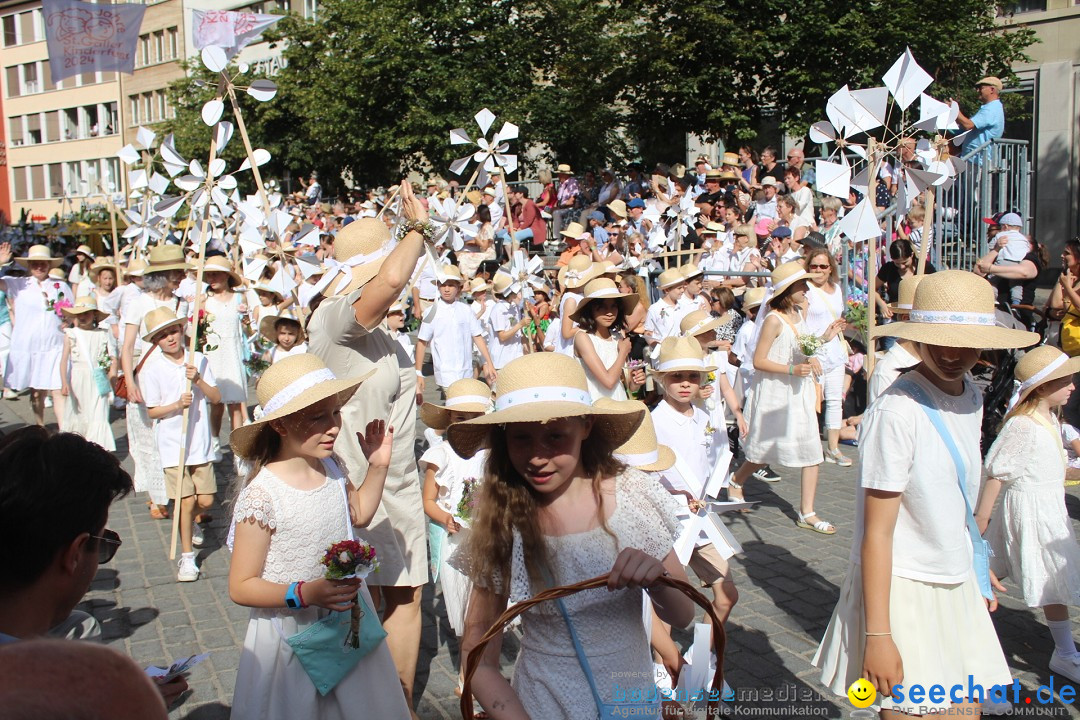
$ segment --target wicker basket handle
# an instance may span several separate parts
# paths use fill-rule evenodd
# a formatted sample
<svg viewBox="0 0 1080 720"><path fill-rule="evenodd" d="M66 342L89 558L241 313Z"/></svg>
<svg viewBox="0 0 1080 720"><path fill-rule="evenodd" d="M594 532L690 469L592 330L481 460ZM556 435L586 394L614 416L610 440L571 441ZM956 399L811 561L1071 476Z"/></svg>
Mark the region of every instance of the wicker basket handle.
<svg viewBox="0 0 1080 720"><path fill-rule="evenodd" d="M466 668L461 694L460 707L463 720L474 720L471 681L480 664L480 660L488 643L504 630L511 621L537 604L570 596L581 591L607 586L608 574L572 584L547 589L505 610L467 655ZM726 638L723 625L708 599L688 582L665 576L657 577L656 583L674 588L682 592L706 612L711 621L713 646L718 661L712 684L713 695L719 698L723 683L723 660L726 643ZM716 706L719 702L709 702L709 706Z"/></svg>

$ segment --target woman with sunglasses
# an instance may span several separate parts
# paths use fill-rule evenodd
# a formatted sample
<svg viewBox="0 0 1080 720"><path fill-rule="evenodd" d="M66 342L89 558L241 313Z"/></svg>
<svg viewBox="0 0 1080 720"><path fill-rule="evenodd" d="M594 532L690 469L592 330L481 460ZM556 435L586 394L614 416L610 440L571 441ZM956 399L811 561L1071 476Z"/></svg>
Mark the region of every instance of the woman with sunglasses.
<svg viewBox="0 0 1080 720"><path fill-rule="evenodd" d="M828 444L828 448L824 455L824 461L848 468L853 462L838 449L843 419L843 390L848 352L847 345L842 336L838 334L822 346L816 356L822 364L821 384L822 408ZM836 263L826 248L818 247L809 251L804 261L806 270L809 274L806 323L810 332L820 336L832 324L843 317L845 305L843 291L838 282L838 272Z"/></svg>

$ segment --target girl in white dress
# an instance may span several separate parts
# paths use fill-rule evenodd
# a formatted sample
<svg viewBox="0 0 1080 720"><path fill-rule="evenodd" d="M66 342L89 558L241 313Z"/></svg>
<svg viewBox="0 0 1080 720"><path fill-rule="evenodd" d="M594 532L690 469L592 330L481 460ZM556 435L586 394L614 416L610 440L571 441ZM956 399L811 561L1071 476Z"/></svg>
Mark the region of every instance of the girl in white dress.
<svg viewBox="0 0 1080 720"><path fill-rule="evenodd" d="M463 654L470 653L510 601L524 601L542 589L607 575L607 587L578 593L563 600L566 618L557 603L543 603L522 614L523 638L512 681L506 681L499 669L499 638L486 646L470 687L484 710L507 717L596 719L598 710L570 636L568 621L577 633L602 702L611 704L616 687L630 692L654 692L653 666L641 611L644 587L662 620L685 628L695 613L689 598L656 580L664 574L684 581L686 574L671 548L678 531L675 500L654 480L614 459L613 450L631 437L645 414L638 408L605 409L593 406L583 370L579 362L562 354L535 353L512 361L498 375L494 412L447 428L447 441L460 456L470 458L482 447L491 447L477 513L468 542L452 559L475 582L467 613Z"/></svg>
<svg viewBox="0 0 1080 720"><path fill-rule="evenodd" d="M604 397L616 400L625 400L629 396L623 382L625 365L632 348L631 340L626 335L626 318L638 304L637 295L620 292L613 280L602 277L591 281L585 287L585 295L570 318L581 328L574 338L574 353L583 365L590 394L594 400ZM631 380L633 389L644 383L644 370L641 368L639 377Z"/></svg>
<svg viewBox="0 0 1080 720"><path fill-rule="evenodd" d="M63 431L64 399L60 392L60 360L63 348L63 337L60 318L56 311L56 304L62 300L73 301L74 297L68 284L62 280L49 280L49 271L62 263L62 259L52 257L47 246L35 245L30 247L26 257L15 258L15 262L30 271L28 277L0 277L0 289L4 289L13 308L13 326L7 366L4 376L5 386L16 391L31 389L31 401L36 423L44 426L44 403L47 394L51 395L59 427ZM0 247L0 264L7 264L12 258L10 243L3 243Z"/></svg>
<svg viewBox="0 0 1080 720"><path fill-rule="evenodd" d="M583 297L582 288L590 281L600 275L600 268L598 264L594 264L588 255L574 255L565 267L559 271L558 279L562 292L559 302L558 313L558 330L548 332L545 337L546 345L551 346L553 351L569 356L574 355L574 338L577 332L577 327L573 320L572 316Z"/></svg>
<svg viewBox="0 0 1080 720"><path fill-rule="evenodd" d="M241 427L246 420L247 380L243 362L244 328L249 326L248 309L242 294L233 290L242 283L242 279L233 269L228 259L221 256L207 258L203 277L209 288L204 303L205 310L213 316L209 326L216 348L205 352L215 377L223 401L211 407L211 428L215 441L220 434L224 411L228 408L232 429Z"/></svg>
<svg viewBox="0 0 1080 720"><path fill-rule="evenodd" d="M1073 637L1068 605L1080 603L1080 550L1064 500L1066 462L1059 425L1052 411L1065 405L1073 389L1072 376L1080 370L1080 358L1070 358L1057 348L1044 345L1026 354L1015 367L1015 378L1020 384L1016 406L1010 412L985 461L985 483L975 512L976 520L995 551L990 565L998 578L1013 577L1021 587L1026 605L1042 608L1055 645L1049 669L1074 683L1080 683L1080 658ZM999 494L1003 498L994 509Z"/></svg>
<svg viewBox="0 0 1080 720"><path fill-rule="evenodd" d="M429 560L433 581L440 583L444 603L451 628L459 639L463 636L467 601L473 587L469 577L448 563L453 552L467 540L472 518L472 504L479 496L479 484L483 478L487 452L483 449L467 460L456 454L448 443L440 442L430 447L420 458L419 465L424 475L423 497L425 514L428 518ZM491 391L486 384L478 380L462 379L451 384L447 389L445 405L424 404L420 409L421 420L430 428L443 432L452 423L466 421L484 414L491 407ZM463 661L459 670L459 689L463 679L464 667ZM470 495L464 501L466 508L461 507L467 491Z"/></svg>
<svg viewBox="0 0 1080 720"><path fill-rule="evenodd" d="M808 357L800 350L799 337L808 334L802 309L806 298L808 275L800 262L789 262L772 271L772 297L765 303L770 309L762 321L753 359L754 373L744 406L748 429L744 452L746 460L734 474L730 484L731 500L743 500L742 486L750 475L766 465L779 465L801 469L801 498L797 526L828 535L835 534L836 527L817 516L814 507L819 467L823 458L817 427L816 397L811 374L820 375L822 369L818 357ZM829 325L819 339L826 343L836 336L844 322L840 320Z"/></svg>
<svg viewBox="0 0 1080 720"><path fill-rule="evenodd" d="M97 326L108 315L98 309L94 296L78 297L73 306L62 311L73 326L64 331L64 344L61 361L61 393L66 397L64 426L66 432L74 432L110 451L117 449L109 421L109 407L110 382L117 375L118 365L117 356L107 330Z"/></svg>
<svg viewBox="0 0 1080 720"><path fill-rule="evenodd" d="M996 601L982 596L973 549L977 539L968 503L977 497L980 478L981 391L965 377L984 348L1021 348L1039 342L1038 334L996 326L994 292L988 281L965 271L944 271L925 276L916 291L910 321L891 323L881 331L917 342L921 363L883 392L864 414L860 443L861 462L854 539L848 569L834 613L813 662L821 671L821 682L833 692L845 696L851 683L863 677L877 688L883 720L896 720L906 715L952 712L952 716L979 716L979 702L995 699L989 694L994 685L1010 686L1012 678L989 613L996 608ZM913 698L905 691L915 685L945 687L945 696ZM955 454L931 417L937 417L954 445ZM903 699L894 691L903 684Z"/></svg>
<svg viewBox="0 0 1080 720"><path fill-rule="evenodd" d="M340 408L374 370L359 378L337 379L316 356L298 354L267 369L257 386L258 399L267 412L256 423L231 431L233 452L253 465L235 504L230 538L233 551L229 576L229 593L234 602L252 608L236 678L231 717L235 720L294 720L301 717L325 720L365 717L407 720L410 716L398 683L397 673L385 641L381 641L328 692L322 695L287 641L328 616L330 611L347 611L362 600L364 612L376 612L365 582L359 579L327 580L320 561L330 545L352 537L352 528L369 524L379 503L391 455L393 432L382 420L373 420L355 437L370 465L360 487L355 486L332 451L341 427ZM330 651L341 657L342 648L336 644Z"/></svg>

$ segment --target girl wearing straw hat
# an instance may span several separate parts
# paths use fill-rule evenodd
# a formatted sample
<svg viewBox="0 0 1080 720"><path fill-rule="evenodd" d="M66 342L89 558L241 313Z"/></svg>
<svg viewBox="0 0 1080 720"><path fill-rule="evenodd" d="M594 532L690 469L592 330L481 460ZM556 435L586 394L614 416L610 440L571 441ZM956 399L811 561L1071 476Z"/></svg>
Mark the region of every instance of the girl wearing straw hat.
<svg viewBox="0 0 1080 720"><path fill-rule="evenodd" d="M235 603L252 608L236 677L232 716L234 720L315 718L337 720L355 716L408 720L409 712L403 696L395 690L399 681L387 644L372 637L373 649L342 654L341 639L325 651L354 664L337 682L315 687L320 674L307 674L289 640L330 619L332 611L348 611L358 602L366 614L374 615L377 607L361 579L328 580L320 561L329 546L353 537L353 528L366 526L373 520L389 470L395 431L382 420L372 420L354 438L368 463L359 488L333 450L342 430L341 407L378 371L370 370L358 377L339 379L314 355L296 355L270 367L257 384L257 397L265 412L257 421L232 431L229 439L234 452L253 465L235 502L229 540L233 551L229 574L229 593ZM361 644L369 642L361 627Z"/></svg>
<svg viewBox="0 0 1080 720"><path fill-rule="evenodd" d="M572 318L578 304L584 298L583 289L586 284L600 275L602 268L585 255L578 255L571 258L570 263L558 272L558 279L562 292L558 310L559 331L549 331L546 338L556 352L572 357L574 353L574 338L578 329Z"/></svg>
<svg viewBox="0 0 1080 720"><path fill-rule="evenodd" d="M1038 342L1038 334L996 326L994 291L988 282L971 273L949 270L926 276L917 287L909 319L880 328L880 332L917 342L920 363L881 394L865 414L860 439L861 467L851 564L830 623L814 660L825 686L842 695L861 676L874 684L881 695L883 719L921 712L918 706L975 714L988 689L1013 682L987 609L996 609L984 544L970 511L980 483L981 392L966 378L983 348L1023 348ZM973 698L915 701L893 697L890 689L901 683L907 688L914 684L984 688Z"/></svg>
<svg viewBox="0 0 1080 720"><path fill-rule="evenodd" d="M169 498L166 492L164 475L152 427L138 382L138 369L151 352L156 353L153 344L143 340L143 320L148 313L159 308L169 308L178 316L187 316L187 305L174 295L184 278L185 271L191 267L184 259L182 249L176 245L159 245L151 248L147 260L133 259L129 265L128 272L138 271L141 279L128 285L121 302L120 321L122 330L120 355L121 367L126 380L128 399L126 416L127 436L135 471L133 476L136 492L147 491L151 499L150 515L156 519L169 518L167 509Z"/></svg>
<svg viewBox="0 0 1080 720"><path fill-rule="evenodd" d="M214 374L222 401L211 408L212 431L215 440L220 434L224 413L228 410L232 428L240 427L246 422L247 378L243 362L244 352L244 328L249 324L248 309L243 294L235 290L242 284L242 278L234 269L231 261L222 255L206 258L203 278L208 287L203 306L210 317L208 334L217 336L216 346L205 352ZM217 459L221 451L215 446Z"/></svg>
<svg viewBox="0 0 1080 720"><path fill-rule="evenodd" d="M88 275L96 256L88 245L80 244L75 251L75 262L72 266L66 277L67 280L72 287L78 287Z"/></svg>
<svg viewBox="0 0 1080 720"><path fill-rule="evenodd" d="M280 311L275 314L265 314L259 325L260 336L273 345L267 353L267 359L271 365L291 356L306 353L308 349L302 321L291 309Z"/></svg>
<svg viewBox="0 0 1080 720"><path fill-rule="evenodd" d="M462 458L444 441L431 446L419 459L419 466L424 475L424 509L427 516L431 574L434 582L440 582L448 619L452 629L459 640L464 635L467 601L472 589L469 577L449 564L450 556L468 537L475 502L479 495L487 454L483 449L470 458ZM462 379L452 384L447 390L445 403L441 406L426 402L420 409L421 419L428 427L441 432L454 422L463 422L482 415L491 408L491 389L480 380ZM465 665L462 660L459 672L459 693Z"/></svg>
<svg viewBox="0 0 1080 720"><path fill-rule="evenodd" d="M827 535L835 534L836 529L832 524L818 517L814 509L819 465L824 461L817 428L816 396L811 375L821 375L820 360L803 352L799 342L809 334L801 310L807 293L809 277L801 262L784 263L772 273L772 297L765 302L769 309L762 323L753 356L754 373L745 406L749 426L744 451L746 461L739 467L731 481L732 499L743 499L742 486L750 475L770 464L801 469L801 498L796 526ZM837 335L844 323L842 319L829 324L818 340L827 342Z"/></svg>
<svg viewBox="0 0 1080 720"><path fill-rule="evenodd" d="M109 407L108 396L111 391L110 380L117 376L118 364L116 350L107 331L98 327L98 323L107 318L107 313L98 309L95 298L89 295L77 298L73 306L62 308L63 316L74 325L64 331L64 345L60 363L61 375L61 394L66 397L64 423L65 431L76 433L110 451L116 450L114 437L109 422Z"/></svg>
<svg viewBox="0 0 1080 720"><path fill-rule="evenodd" d="M641 615L642 587L646 589L663 621L682 627L692 621L693 609L685 595L654 582L665 573L682 580L686 574L671 549L677 530L675 500L654 480L614 459L613 451L631 438L644 417L641 408L608 409L591 405L584 371L578 362L559 353L522 356L504 368L498 377L494 412L447 427L447 441L461 457L471 457L482 447L490 448L484 481L469 540L453 561L467 568L474 583L462 652L468 653L508 605L527 599L544 588L564 585L607 573L608 587L574 594L560 605L544 603L522 614L523 641L512 681L508 682L499 671L499 641L488 644L471 685L477 699L486 710L500 709L504 716L543 718L595 718L598 710L584 673L591 673L602 701L610 704L617 685L632 692L654 690L652 661ZM568 622L580 638L581 660L575 651Z"/></svg>
<svg viewBox="0 0 1080 720"><path fill-rule="evenodd" d="M1021 587L1026 605L1043 610L1055 647L1048 668L1073 683L1080 683L1080 656L1074 643L1068 605L1080 603L1080 550L1064 500L1066 462L1061 430L1054 413L1066 403L1073 390L1072 376L1080 370L1080 358L1070 358L1059 349L1045 345L1028 352L1018 363L1014 372L1018 388L1002 428L989 451L984 465L986 478L975 514L979 529L986 533L994 554L990 565L998 578L1013 577ZM994 507L999 494L1003 500Z"/></svg>
<svg viewBox="0 0 1080 720"><path fill-rule="evenodd" d="M0 288L6 292L13 309L13 328L7 365L4 375L5 385L15 391L31 390L31 401L36 423L44 426L45 395L51 395L59 427L63 430L64 400L61 394L60 360L63 349L63 336L60 319L54 308L62 300L73 301L73 294L68 284L62 280L48 280L48 272L62 263L62 258L53 257L46 245L35 245L30 247L26 257L14 258L16 263L30 272L26 277L0 277ZM0 247L0 265L8 264L12 258L10 243L2 243Z"/></svg>
<svg viewBox="0 0 1080 720"><path fill-rule="evenodd" d="M575 355L580 359L585 371L590 394L594 400L603 397L619 400L627 400L627 389L624 385L624 367L632 348L631 340L626 336L626 319L638 303L638 296L620 292L612 280L605 278L597 278L586 285L584 297L571 317L581 329L574 338ZM638 370L639 378L630 378L631 390L644 384L644 370Z"/></svg>

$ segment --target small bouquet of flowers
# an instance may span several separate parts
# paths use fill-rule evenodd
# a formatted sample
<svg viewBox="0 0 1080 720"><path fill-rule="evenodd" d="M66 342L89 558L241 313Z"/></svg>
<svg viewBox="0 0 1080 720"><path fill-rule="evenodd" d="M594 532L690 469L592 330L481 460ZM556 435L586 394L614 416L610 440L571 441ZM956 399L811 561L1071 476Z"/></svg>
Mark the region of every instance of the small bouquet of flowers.
<svg viewBox="0 0 1080 720"><path fill-rule="evenodd" d="M204 353L218 349L219 336L211 328L211 324L214 320L214 315L208 312L204 309L200 309L199 313L198 320L195 324L196 340L196 351Z"/></svg>
<svg viewBox="0 0 1080 720"><path fill-rule="evenodd" d="M463 492L456 509L456 517L460 519L463 526L468 527L473 517L473 513L477 506L479 498L479 492L481 481L476 478L467 478L463 484Z"/></svg>
<svg viewBox="0 0 1080 720"><path fill-rule="evenodd" d="M243 362L250 378L257 381L270 365L268 361L264 360L260 355L253 354Z"/></svg>
<svg viewBox="0 0 1080 720"><path fill-rule="evenodd" d="M353 540L344 540L331 545L326 551L320 562L326 567L325 578L335 580L355 578L365 578L370 572L379 570L375 549L370 545ZM360 622L362 615L361 605L359 599L352 607L350 629L344 645L359 649Z"/></svg>
<svg viewBox="0 0 1080 720"><path fill-rule="evenodd" d="M868 307L868 300L865 292L860 289L854 289L845 302L844 316L845 321L859 332L862 338L865 340L868 328L868 321L867 317Z"/></svg>
<svg viewBox="0 0 1080 720"><path fill-rule="evenodd" d="M49 308L54 311L56 315L62 319L64 318L62 311L66 308L72 308L73 304L72 301L64 297L62 297L54 301L49 301Z"/></svg>
<svg viewBox="0 0 1080 720"><path fill-rule="evenodd" d="M812 334L804 334L798 336L797 341L798 346L803 355L809 358L814 356L821 348L823 344L819 336Z"/></svg>
<svg viewBox="0 0 1080 720"><path fill-rule="evenodd" d="M636 390L630 390L633 386L633 377L636 372L640 370L642 371L646 370L646 365L645 361L637 359L628 359L624 367L623 374L623 378L624 386L630 396L635 397L640 393L640 388Z"/></svg>

